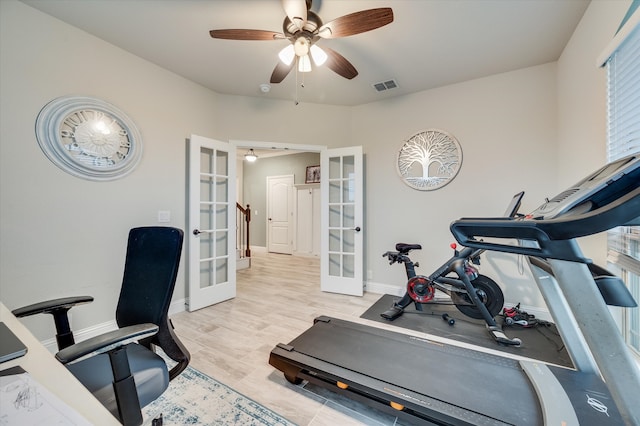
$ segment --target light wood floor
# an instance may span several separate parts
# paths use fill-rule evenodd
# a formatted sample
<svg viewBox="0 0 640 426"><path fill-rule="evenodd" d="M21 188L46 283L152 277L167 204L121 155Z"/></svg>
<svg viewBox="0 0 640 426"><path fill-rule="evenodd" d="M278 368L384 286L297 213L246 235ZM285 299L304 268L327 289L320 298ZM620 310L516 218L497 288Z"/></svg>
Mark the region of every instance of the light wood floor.
<svg viewBox="0 0 640 426"><path fill-rule="evenodd" d="M192 313L182 312L172 317L177 333L191 352L192 358L191 365L195 368L275 411L298 425L397 425L396 418L309 384L297 386L288 383L280 372L268 364L269 354L277 343L288 343L312 325L315 317L325 315L362 322L359 318L381 295L366 293L362 298L321 292L319 282L319 260L315 258L263 253L253 255L251 268L237 272L237 298Z"/></svg>

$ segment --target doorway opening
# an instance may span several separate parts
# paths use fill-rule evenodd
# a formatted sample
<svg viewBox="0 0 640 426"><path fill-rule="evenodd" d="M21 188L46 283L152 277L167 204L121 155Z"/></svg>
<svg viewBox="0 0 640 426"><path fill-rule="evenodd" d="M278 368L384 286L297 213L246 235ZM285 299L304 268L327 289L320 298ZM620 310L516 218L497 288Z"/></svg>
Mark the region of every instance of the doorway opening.
<svg viewBox="0 0 640 426"><path fill-rule="evenodd" d="M239 140L229 141L236 146L237 182L236 198L239 205L246 209L248 204L250 211L250 252L258 251L290 254L296 256L320 257L320 182L307 183L307 168L313 169L320 164L320 156L324 146L292 144ZM245 154L251 151L258 157L253 163L246 160ZM291 181L286 185L282 185L282 176L291 176ZM239 261L239 268L249 267L248 262ZM285 225L289 228L283 227L283 219L287 217L292 219Z"/></svg>

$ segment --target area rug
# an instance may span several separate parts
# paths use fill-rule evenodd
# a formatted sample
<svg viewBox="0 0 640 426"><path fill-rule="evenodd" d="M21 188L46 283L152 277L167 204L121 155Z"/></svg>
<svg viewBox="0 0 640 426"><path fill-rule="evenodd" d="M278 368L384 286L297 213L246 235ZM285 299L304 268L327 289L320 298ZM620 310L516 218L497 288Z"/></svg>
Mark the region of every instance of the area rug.
<svg viewBox="0 0 640 426"><path fill-rule="evenodd" d="M201 372L191 367L187 367L180 375L170 382L169 388L165 391L163 395L143 409L144 425L152 425L153 419L162 415L162 425L241 425L294 426L294 424L276 413Z"/></svg>
<svg viewBox="0 0 640 426"><path fill-rule="evenodd" d="M503 352L510 353L568 367L574 367L557 329L554 324L530 328L524 328L519 326L503 327L505 334L511 338L518 337L523 341L520 347L500 345L492 338L486 329L485 321L472 319L464 315L450 304L424 304L422 312L416 310L413 304L406 308L403 315L393 321L389 321L381 317L381 313L390 308L399 297L391 295L384 295L360 316L362 318L416 331L430 334ZM451 326L441 318L444 313L455 320L455 324ZM502 326L502 317L496 316L496 322Z"/></svg>

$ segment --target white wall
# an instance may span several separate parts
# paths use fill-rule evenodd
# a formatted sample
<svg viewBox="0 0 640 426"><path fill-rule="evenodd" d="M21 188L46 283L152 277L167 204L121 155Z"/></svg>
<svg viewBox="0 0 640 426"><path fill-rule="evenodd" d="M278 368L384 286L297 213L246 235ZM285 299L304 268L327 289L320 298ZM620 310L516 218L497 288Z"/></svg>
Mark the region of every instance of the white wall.
<svg viewBox="0 0 640 426"><path fill-rule="evenodd" d="M288 102L219 95L15 0L0 0L0 234L0 299L9 309L54 297L89 294L96 298L91 309L77 309L72 318L74 328L80 329L112 320L121 282L127 232L131 227L157 224L157 210L171 210L171 225L185 229L185 139L193 133L221 140L236 139L327 145L348 140L350 114L343 108L301 104L298 108ZM72 177L49 162L38 147L33 128L39 110L52 99L63 95L87 95L104 99L126 112L140 129L144 142L143 158L137 169L123 180L97 183ZM51 319L34 317L25 321L40 339L52 337ZM184 261L176 285L174 300L185 298Z"/></svg>
<svg viewBox="0 0 640 426"><path fill-rule="evenodd" d="M171 210L171 225L184 226L185 184L185 140L191 132L215 136L216 94L18 2L2 0L0 32L1 59L0 86L1 100L0 210L1 250L0 285L1 300L10 308L53 297L82 294L93 295L96 299L91 309L83 309L74 315L75 326L83 327L112 319L119 292L128 230L135 226L157 224L157 210ZM143 158L137 169L127 178L111 182L92 182L73 177L62 171L46 159L35 140L34 123L39 110L53 98L73 94L94 96L108 101L126 112L140 129L144 142ZM34 328L51 329L48 318L29 320ZM184 295L184 281L181 273L175 293ZM51 332L41 332L40 336L51 337Z"/></svg>
<svg viewBox="0 0 640 426"><path fill-rule="evenodd" d="M449 245L454 240L449 230L451 221L464 216L501 216L515 193L525 189L524 212L538 206L556 181L555 161L549 152L555 152L556 136L556 65L552 63L511 72L354 108L354 140L364 145L366 168L366 227L367 267L374 283L403 283L404 272L401 266L390 266L381 257L382 252L393 249L396 242L421 243L424 249L413 257L421 263L420 273L429 274L451 256ZM463 150L463 160L460 172L451 183L435 191L416 191L405 185L398 176L395 167L395 158L404 140L416 133L429 128L446 130L457 138ZM525 304L537 304L537 290L530 294L529 278L517 272L516 255L487 254L480 271L504 284L506 300L521 301Z"/></svg>
<svg viewBox="0 0 640 426"><path fill-rule="evenodd" d="M393 286L401 292L403 273L399 266L390 267L380 256L397 242L421 242L425 248L419 256L422 272L429 272L449 256L449 223L459 217L501 214L512 194L526 190L524 211L534 209L542 200L604 161L603 70L594 69L593 61L612 35L630 1L593 1L561 61L353 108L306 104L216 94L14 0L0 0L0 299L11 309L40 299L75 294L90 294L97 298L92 308L79 310L73 317L74 327L84 328L112 319L121 279L127 230L134 226L156 224L158 210L171 210L171 225L185 228L185 138L193 133L221 140L233 139L330 146L364 145L366 176L365 268L373 274L370 282ZM127 112L140 128L145 145L142 163L125 179L103 183L84 181L64 173L46 159L35 141L34 124L39 110L52 98L72 94L100 97ZM433 126L456 135L465 153L462 168L456 180L436 192L418 192L404 185L397 176L393 160L404 138ZM537 296L510 255L487 256L481 271L509 285L505 290L508 301L536 304ZM51 337L50 320L33 318L27 323L40 339ZM184 271L182 267L174 300L185 297ZM575 151L585 156L588 167L576 161Z"/></svg>

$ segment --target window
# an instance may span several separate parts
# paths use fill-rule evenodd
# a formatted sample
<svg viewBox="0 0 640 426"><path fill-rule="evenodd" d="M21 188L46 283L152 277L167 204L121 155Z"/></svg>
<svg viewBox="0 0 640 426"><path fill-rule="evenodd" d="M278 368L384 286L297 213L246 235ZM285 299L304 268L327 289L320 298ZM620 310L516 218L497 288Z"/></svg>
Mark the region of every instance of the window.
<svg viewBox="0 0 640 426"><path fill-rule="evenodd" d="M640 19L639 0L635 0L625 19L629 18L622 26L613 43L614 47L606 57L608 88L608 160L612 161L632 154L640 152ZM608 260L628 286L636 301L640 301L640 227L620 227L608 232ZM623 324L623 333L628 344L640 355L640 308L624 309Z"/></svg>

